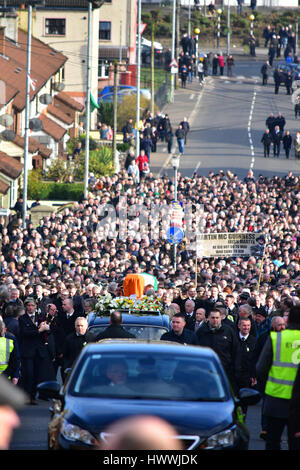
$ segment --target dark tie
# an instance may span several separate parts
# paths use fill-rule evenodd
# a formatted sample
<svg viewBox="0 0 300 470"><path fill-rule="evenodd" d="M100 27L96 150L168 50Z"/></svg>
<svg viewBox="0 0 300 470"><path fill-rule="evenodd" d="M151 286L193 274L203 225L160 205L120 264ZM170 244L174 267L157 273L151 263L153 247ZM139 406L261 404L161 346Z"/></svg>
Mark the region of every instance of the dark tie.
<svg viewBox="0 0 300 470"><path fill-rule="evenodd" d="M247 340L245 339L247 338L243 337L241 338L242 342L245 342Z"/></svg>

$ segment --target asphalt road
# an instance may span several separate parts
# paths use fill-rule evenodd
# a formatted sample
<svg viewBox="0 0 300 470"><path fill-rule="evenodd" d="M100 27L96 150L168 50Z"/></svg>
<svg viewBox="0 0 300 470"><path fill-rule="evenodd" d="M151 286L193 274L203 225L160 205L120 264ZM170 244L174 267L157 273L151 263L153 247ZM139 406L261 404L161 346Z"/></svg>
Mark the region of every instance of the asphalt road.
<svg viewBox="0 0 300 470"><path fill-rule="evenodd" d="M279 159L264 159L263 154L263 148L260 141L265 128L265 121L272 111L276 116L280 111L286 119L286 128L294 136L299 127L299 122L294 117L294 107L291 100L291 96L287 96L285 87L281 87L278 95L274 94L273 79L271 75L267 86L261 86L261 79L260 70L263 60L236 60L233 78L225 76L208 77L202 91L196 82L187 85L187 89L175 95L176 105L167 107L169 114L172 118L172 110L176 108L175 120L177 116L188 115L192 121L191 130L185 150L180 162L180 171L183 176L192 177L195 170L202 175L207 176L210 170L217 172L221 169L225 171L230 170L241 178L246 176L251 168L256 176L262 175L270 177L274 175L283 176L290 170L295 174L300 174L300 160L295 161L293 151L290 160L286 160L283 148ZM151 168L155 174L165 173L173 177L173 171L166 152L166 144L159 143L159 155L151 154ZM177 128L177 121L172 124Z"/></svg>
<svg viewBox="0 0 300 470"><path fill-rule="evenodd" d="M47 450L47 427L50 414L48 410L51 403L39 400L39 406L25 406L19 413L21 421L21 425L14 433L10 449L15 451L28 450ZM264 450L265 446L264 441L259 438L260 429L261 408L261 404L259 404L248 408L246 422L250 435L249 450ZM287 444L286 435L285 433L282 443L282 450L287 450Z"/></svg>

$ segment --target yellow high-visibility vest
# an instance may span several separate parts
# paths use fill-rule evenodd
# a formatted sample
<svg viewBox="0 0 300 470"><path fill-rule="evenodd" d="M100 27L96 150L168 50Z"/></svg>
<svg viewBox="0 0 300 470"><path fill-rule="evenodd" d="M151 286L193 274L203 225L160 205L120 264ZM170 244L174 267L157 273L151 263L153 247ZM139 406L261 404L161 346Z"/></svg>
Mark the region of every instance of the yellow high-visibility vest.
<svg viewBox="0 0 300 470"><path fill-rule="evenodd" d="M293 330L287 329L280 332L271 332L270 334L272 342L273 352L273 362L270 370L265 389L266 394L276 398L290 399L292 394L292 390L300 360L300 330Z"/></svg>
<svg viewBox="0 0 300 470"><path fill-rule="evenodd" d="M10 355L14 347L14 345L13 340L8 338L2 337L0 337L0 374L1 374L7 369Z"/></svg>

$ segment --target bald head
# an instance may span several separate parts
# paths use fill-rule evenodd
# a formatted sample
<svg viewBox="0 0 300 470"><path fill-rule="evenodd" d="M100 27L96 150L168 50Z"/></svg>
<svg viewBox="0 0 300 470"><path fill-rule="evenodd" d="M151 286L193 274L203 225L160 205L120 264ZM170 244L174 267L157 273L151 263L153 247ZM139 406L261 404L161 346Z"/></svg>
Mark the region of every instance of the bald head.
<svg viewBox="0 0 300 470"><path fill-rule="evenodd" d="M110 315L110 323L113 325L120 325L122 322L122 316L121 312L117 311L112 311Z"/></svg>
<svg viewBox="0 0 300 470"><path fill-rule="evenodd" d="M157 417L151 416L136 416L132 417L129 417L115 423L105 431L108 435L106 443L100 446L101 450L183 450L182 443L173 437L177 434L174 428L165 421Z"/></svg>

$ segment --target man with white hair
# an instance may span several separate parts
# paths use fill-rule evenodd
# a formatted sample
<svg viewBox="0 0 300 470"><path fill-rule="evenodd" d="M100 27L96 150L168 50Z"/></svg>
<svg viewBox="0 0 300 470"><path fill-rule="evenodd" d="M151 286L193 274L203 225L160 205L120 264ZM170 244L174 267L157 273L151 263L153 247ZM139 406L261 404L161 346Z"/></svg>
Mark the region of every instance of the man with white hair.
<svg viewBox="0 0 300 470"><path fill-rule="evenodd" d="M193 300L187 299L184 306L185 310L186 328L190 329L191 331L195 331L195 324L196 320L195 313L195 303Z"/></svg>
<svg viewBox="0 0 300 470"><path fill-rule="evenodd" d="M77 317L75 321L75 330L66 337L64 350L63 357L63 361L64 369L72 367L73 364L83 347L88 341L87 335L86 335L88 327L88 320L84 317Z"/></svg>

